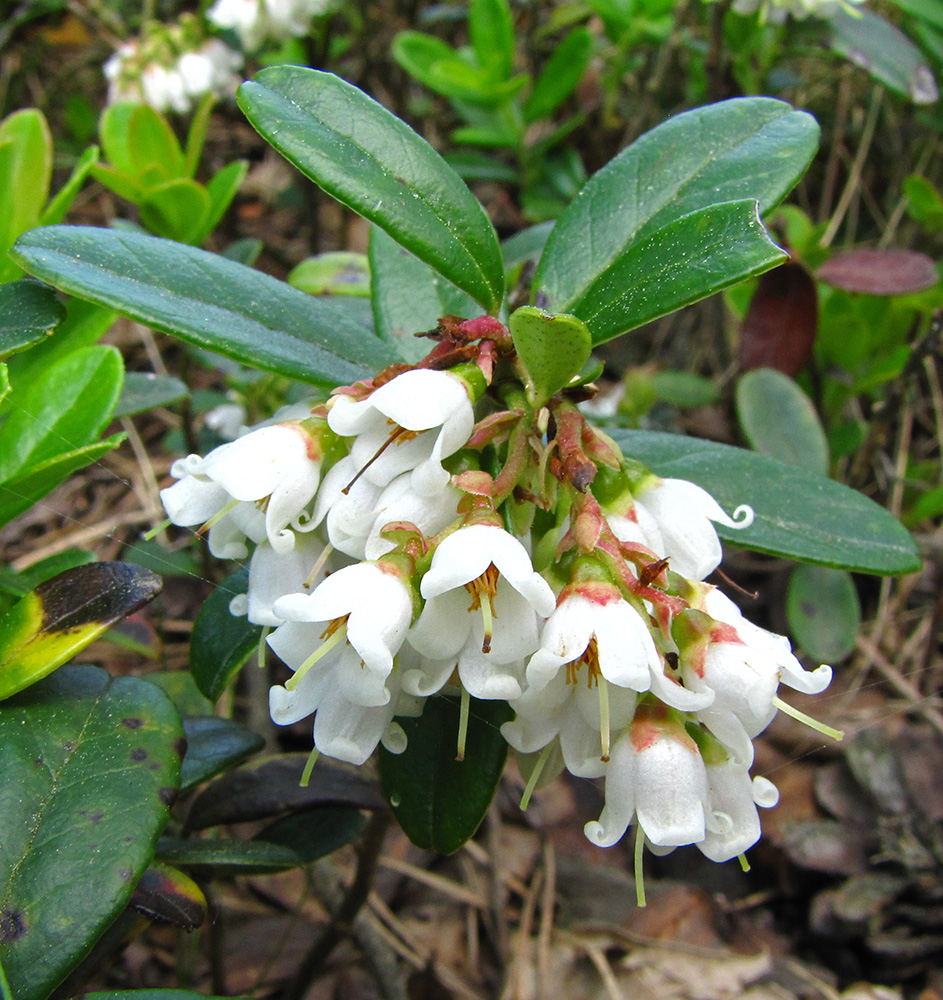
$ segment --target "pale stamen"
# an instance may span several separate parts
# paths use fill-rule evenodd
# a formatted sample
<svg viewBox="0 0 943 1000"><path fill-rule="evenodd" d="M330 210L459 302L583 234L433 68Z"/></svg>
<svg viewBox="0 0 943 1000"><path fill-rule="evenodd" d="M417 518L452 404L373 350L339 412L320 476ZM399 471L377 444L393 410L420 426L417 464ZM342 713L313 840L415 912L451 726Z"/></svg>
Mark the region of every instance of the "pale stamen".
<svg viewBox="0 0 943 1000"><path fill-rule="evenodd" d="M301 787L308 787L313 769L320 756L320 751L314 746L308 757L299 783Z"/></svg>
<svg viewBox="0 0 943 1000"><path fill-rule="evenodd" d="M326 640L302 664L285 685L286 689L290 691L294 690L307 672L329 652L346 639L347 631L346 626L347 616L329 622L321 637Z"/></svg>
<svg viewBox="0 0 943 1000"><path fill-rule="evenodd" d="M608 763L610 759L610 714L608 694L608 685L604 677L600 682L597 676L597 683L599 699L600 714L601 762Z"/></svg>
<svg viewBox="0 0 943 1000"><path fill-rule="evenodd" d="M196 532L196 536L202 536L220 521L237 506L240 501L236 499L232 499L222 508L205 522Z"/></svg>
<svg viewBox="0 0 943 1000"><path fill-rule="evenodd" d="M302 585L304 589L309 589L334 550L333 545L327 544L325 548L315 563L312 569Z"/></svg>
<svg viewBox="0 0 943 1000"><path fill-rule="evenodd" d="M458 731L456 761L464 761L466 746L470 709L470 694L463 685L461 692L459 724Z"/></svg>
<svg viewBox="0 0 943 1000"><path fill-rule="evenodd" d="M161 532L167 528L174 522L169 518L156 525L151 529L140 536L144 540L149 541L156 537Z"/></svg>
<svg viewBox="0 0 943 1000"><path fill-rule="evenodd" d="M531 798L536 788L541 774L552 751L554 745L552 741L541 750L536 763L527 782L521 799L519 808L524 812L527 808Z"/></svg>
<svg viewBox="0 0 943 1000"><path fill-rule="evenodd" d="M840 742L844 736L843 731L836 729L818 721L790 705L775 695L772 700L772 704L778 709L813 729Z"/></svg>
<svg viewBox="0 0 943 1000"><path fill-rule="evenodd" d="M266 653L266 640L271 630L270 626L264 626L260 634L258 646L257 659L258 667L262 669L265 665Z"/></svg>
<svg viewBox="0 0 943 1000"><path fill-rule="evenodd" d="M483 625L482 653L490 653L493 636L493 619L496 615L494 603L499 572L492 562L482 575L465 585L473 599L468 611L481 610ZM483 595L487 600L482 600Z"/></svg>
<svg viewBox="0 0 943 1000"><path fill-rule="evenodd" d="M636 890L637 904L639 908L643 908L647 905L646 900L644 882L643 859L645 836L640 826L636 824L634 851L634 874Z"/></svg>
<svg viewBox="0 0 943 1000"><path fill-rule="evenodd" d="M413 431L408 431L407 429L397 425L388 438L380 447L377 451L357 473L349 483L341 491L342 494L347 495L352 487L372 464L377 461L390 445L401 438L405 441L416 437L419 432Z"/></svg>

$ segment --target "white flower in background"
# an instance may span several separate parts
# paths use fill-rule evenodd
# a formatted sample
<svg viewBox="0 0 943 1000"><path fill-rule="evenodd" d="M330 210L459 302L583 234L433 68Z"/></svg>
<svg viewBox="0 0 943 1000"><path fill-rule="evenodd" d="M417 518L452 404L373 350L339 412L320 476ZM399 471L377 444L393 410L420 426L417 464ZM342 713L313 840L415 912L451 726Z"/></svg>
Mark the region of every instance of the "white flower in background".
<svg viewBox="0 0 943 1000"><path fill-rule="evenodd" d="M642 703L629 729L615 743L605 777L605 805L599 820L587 823L583 832L597 846L610 847L619 842L634 817L649 842L658 847L673 847L704 841L709 805L709 785L705 764L696 743L679 722L669 718L661 706Z"/></svg>
<svg viewBox="0 0 943 1000"><path fill-rule="evenodd" d="M670 558L670 569L693 580L702 580L717 568L722 558L722 550L713 522L733 528L746 528L753 522L753 510L744 504L738 507L731 518L708 492L686 480L661 478L652 476L634 493L634 507L627 515L607 514L607 520L617 538L623 542L642 544L660 556Z"/></svg>
<svg viewBox="0 0 943 1000"><path fill-rule="evenodd" d="M246 424L247 414L246 408L240 403L225 403L217 406L207 412L204 420L206 427L212 430L224 439L233 440L247 432L248 428Z"/></svg>
<svg viewBox="0 0 943 1000"><path fill-rule="evenodd" d="M321 450L319 442L299 421L262 427L213 450L205 457L190 455L173 463L170 474L180 481L161 491L161 499L172 523L183 526L209 525L209 550L219 558L241 559L248 555L244 537L259 543L266 538L276 552L283 553L293 548L295 537L288 525L300 515L315 495L320 480Z"/></svg>
<svg viewBox="0 0 943 1000"><path fill-rule="evenodd" d="M250 52L259 49L264 43L279 43L291 37L301 37L309 31L312 18L329 13L335 7L334 0L217 0L207 12L207 18L219 27L235 31L239 36L243 49Z"/></svg>
<svg viewBox="0 0 943 1000"><path fill-rule="evenodd" d="M437 492L449 481L449 474L441 465L442 460L460 449L468 440L474 425L472 402L465 381L446 372L423 369L404 371L360 401L343 395L333 397L327 423L338 436L354 438L349 454L363 478L381 487L386 486L397 476L410 471L412 488L422 495Z"/></svg>
<svg viewBox="0 0 943 1000"><path fill-rule="evenodd" d="M852 10L862 4L865 0L734 0L732 8L738 14L749 15L760 9L764 18L772 23L782 23L788 14L797 19L804 19L808 17L828 18L841 8Z"/></svg>
<svg viewBox="0 0 943 1000"><path fill-rule="evenodd" d="M430 658L456 661L462 682L470 694L478 698L495 699L520 697L522 691L521 674L523 658L534 652L538 644L538 620L552 613L556 600L548 583L533 569L529 555L521 542L503 529L493 525L477 524L457 529L437 546L429 569L421 580L420 591L427 604L407 637L417 651Z"/></svg>

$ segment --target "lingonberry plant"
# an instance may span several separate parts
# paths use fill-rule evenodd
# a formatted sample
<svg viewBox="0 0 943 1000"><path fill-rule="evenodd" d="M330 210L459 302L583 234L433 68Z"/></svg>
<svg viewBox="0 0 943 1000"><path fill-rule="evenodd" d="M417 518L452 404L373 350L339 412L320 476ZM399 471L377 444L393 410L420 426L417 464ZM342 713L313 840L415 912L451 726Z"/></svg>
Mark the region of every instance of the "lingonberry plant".
<svg viewBox="0 0 943 1000"><path fill-rule="evenodd" d="M178 459L162 498L171 522L205 533L212 554L249 563L209 599L195 624L190 669L204 696L216 700L262 640L289 668L269 693L272 719L283 725L313 716L313 747L300 783L316 786L330 759L360 766L378 749L383 791L414 843L451 853L473 835L493 795L511 746L526 780L522 806L540 783L560 772L605 780L605 806L585 835L604 848L635 826L636 857L692 844L716 862L741 856L761 835L757 807L776 803L771 782L750 776L754 739L780 710L797 714L779 695L780 685L815 694L831 681L830 667L803 668L786 639L751 623L707 577L720 564L722 538L759 551L862 572L900 574L920 564L912 538L885 510L842 485L760 454L660 433L598 430L579 406L594 394L594 347L784 260L761 221L801 176L817 145L815 120L772 98L732 100L679 115L643 136L591 179L529 255L537 264L527 287L509 288L502 248L487 215L458 176L416 133L358 90L330 73L284 66L266 70L240 88L240 105L255 128L308 177L371 223L372 330L339 299L317 299L243 265L183 244L138 233L63 226L36 229L19 238L14 257L35 278L181 338L311 386L312 397L208 453ZM0 718L24 772L55 743L59 768L79 773L61 731L75 684L97 726L122 719L116 761L130 759L137 798L155 807L137 814L125 858L108 853L107 901L60 933L46 899L34 900L19 872L47 873L33 841L3 838L0 864L16 872L0 916L0 955L17 997L46 996L115 920L150 861L174 794L244 758L257 744L234 729L189 721L190 746L178 776L173 709L134 688L97 693L101 680L59 672ZM247 816L224 778L190 805L185 829L177 816L156 852L163 863L288 867L330 850L296 823L247 841L202 841L183 834ZM86 805L76 814L74 781L47 788L45 813L22 822L53 837L52 821L90 824ZM359 829L355 779L346 778L348 808L328 839L336 847ZM29 637L45 607L36 599L11 611L9 636ZM19 644L7 645L9 672L30 683ZM96 844L109 834L114 810L109 802L94 821ZM81 739L82 768L94 772L94 753ZM30 719L32 744L22 749L20 723Z"/></svg>

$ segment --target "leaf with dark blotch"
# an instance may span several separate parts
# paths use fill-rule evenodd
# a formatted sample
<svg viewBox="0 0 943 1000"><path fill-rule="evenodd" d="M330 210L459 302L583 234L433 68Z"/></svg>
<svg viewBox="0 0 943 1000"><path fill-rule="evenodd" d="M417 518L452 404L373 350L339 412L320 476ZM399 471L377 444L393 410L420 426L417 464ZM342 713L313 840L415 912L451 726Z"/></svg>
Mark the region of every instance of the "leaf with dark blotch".
<svg viewBox="0 0 943 1000"><path fill-rule="evenodd" d="M185 716L183 721L188 747L181 769L181 790L186 790L222 772L238 765L263 748L265 744L264 738L232 720L211 716Z"/></svg>
<svg viewBox="0 0 943 1000"><path fill-rule="evenodd" d="M66 571L41 584L15 604L0 621L0 699L8 697L44 677L66 662L115 623L152 600L163 586L160 577L142 567L120 562L102 562L84 565Z"/></svg>
<svg viewBox="0 0 943 1000"><path fill-rule="evenodd" d="M422 717L398 719L409 739L406 749L402 754L393 754L381 748L379 755L380 772L384 791L403 830L416 846L446 854L454 853L475 834L492 800L503 770L508 748L499 726L512 718L512 709L504 702L472 699L464 760L455 760L459 719L459 698L440 696L426 700Z"/></svg>
<svg viewBox="0 0 943 1000"><path fill-rule="evenodd" d="M739 358L741 370L747 371L757 368L773 368L793 378L806 367L812 355L818 324L818 307L815 283L803 265L791 261L761 275L742 326Z"/></svg>
<svg viewBox="0 0 943 1000"><path fill-rule="evenodd" d="M145 871L134 890L128 905L149 918L178 927L190 933L202 925L206 916L207 904L202 890L188 875L174 868L159 862L153 862Z"/></svg>
<svg viewBox="0 0 943 1000"><path fill-rule="evenodd" d="M825 283L850 292L861 292L875 295L890 296L910 294L934 286L941 278L933 259L919 252L901 249L858 248L853 250L837 253L819 267L816 273L817 278Z"/></svg>
<svg viewBox="0 0 943 1000"><path fill-rule="evenodd" d="M16 1000L45 1000L125 908L134 886L151 860L154 845L176 794L183 740L178 714L163 692L147 682L133 677L112 678L99 668L68 666L0 705L0 958Z"/></svg>
<svg viewBox="0 0 943 1000"><path fill-rule="evenodd" d="M385 808L386 804L376 781L365 774L362 769L322 757L314 768L308 787L301 787L300 780L309 755L301 753L271 757L254 762L219 778L203 791L194 803L187 818L187 828L194 829L275 817L291 811L321 804L346 804L365 809Z"/></svg>

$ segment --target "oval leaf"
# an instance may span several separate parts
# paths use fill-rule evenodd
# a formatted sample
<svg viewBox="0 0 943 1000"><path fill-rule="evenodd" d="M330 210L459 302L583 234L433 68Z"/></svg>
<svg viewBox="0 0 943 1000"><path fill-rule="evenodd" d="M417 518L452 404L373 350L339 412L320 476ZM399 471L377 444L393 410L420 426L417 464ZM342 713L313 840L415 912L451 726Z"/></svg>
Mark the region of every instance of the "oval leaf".
<svg viewBox="0 0 943 1000"><path fill-rule="evenodd" d="M193 180L186 178L172 180L148 189L139 204L141 223L155 235L188 243L197 243L204 237L205 224L211 209L210 195L205 187Z"/></svg>
<svg viewBox="0 0 943 1000"><path fill-rule="evenodd" d="M752 448L759 452L823 476L828 475L829 451L825 434L814 406L802 389L788 376L769 368L761 368L744 374L736 387L736 406L741 427Z"/></svg>
<svg viewBox="0 0 943 1000"><path fill-rule="evenodd" d="M536 407L542 406L555 394L571 382L581 371L589 358L591 350L591 337L586 325L574 316L550 314L526 305L516 310L510 317L509 326L515 349L527 373L531 403Z"/></svg>
<svg viewBox="0 0 943 1000"><path fill-rule="evenodd" d="M380 774L385 794L403 830L416 846L446 854L454 853L475 834L492 800L503 770L508 749L499 727L513 716L512 710L503 702L472 699L464 760L456 761L459 712L459 698L441 696L427 699L421 718L399 718L408 739L407 749L402 754L393 754L381 747L379 753Z"/></svg>
<svg viewBox="0 0 943 1000"><path fill-rule="evenodd" d="M14 281L0 286L0 359L33 346L46 338L65 316L65 309L59 302L53 289L38 284L32 281Z"/></svg>
<svg viewBox="0 0 943 1000"><path fill-rule="evenodd" d="M35 230L19 239L15 253L24 268L55 286L80 297L111 307L148 325L251 366L282 374L306 382L325 385L346 384L373 374L395 360L386 347L329 302L313 298L269 276L228 259L188 246L147 235L86 227L61 226Z"/></svg>
<svg viewBox="0 0 943 1000"><path fill-rule="evenodd" d="M204 894L197 884L183 872L155 861L146 870L135 888L129 903L130 907L150 918L173 925L191 933L203 924L206 916L207 904Z"/></svg>
<svg viewBox="0 0 943 1000"><path fill-rule="evenodd" d="M44 582L16 603L0 620L0 699L7 698L44 677L69 660L114 624L152 600L161 591L162 579L142 567L120 562L101 562L83 565L66 571Z"/></svg>
<svg viewBox="0 0 943 1000"><path fill-rule="evenodd" d="M214 776L239 764L262 749L265 744L265 739L235 721L211 716L185 716L183 720L184 730L187 740L187 751L181 767L180 788L184 791Z"/></svg>
<svg viewBox="0 0 943 1000"><path fill-rule="evenodd" d="M162 838L157 845L157 856L163 862L176 866L197 869L200 874L211 877L257 874L269 874L301 866L305 861L290 847L262 841L226 839L201 840L172 838Z"/></svg>
<svg viewBox="0 0 943 1000"><path fill-rule="evenodd" d="M812 356L818 324L818 304L815 283L805 268L799 263L789 261L763 274L760 278L742 325L739 358L741 368L745 371L761 367L772 368L794 377L807 365Z"/></svg>
<svg viewBox="0 0 943 1000"><path fill-rule="evenodd" d="M0 706L0 891L0 958L17 1000L44 1000L129 902L134 885L147 866L175 793L183 748L179 717L164 693L146 682L132 677L111 678L99 668L69 666Z"/></svg>
<svg viewBox="0 0 943 1000"><path fill-rule="evenodd" d="M115 418L131 415L179 401L188 395L187 385L173 376L142 372L126 372L121 394L112 415Z"/></svg>
<svg viewBox="0 0 943 1000"><path fill-rule="evenodd" d="M474 298L487 312L496 313L504 296L504 277L497 237L488 217L462 180L420 136L364 93L334 75L300 67L278 66L264 70L239 88L239 103L251 123L273 146L330 195L387 231L394 239Z"/></svg>
<svg viewBox="0 0 943 1000"><path fill-rule="evenodd" d="M844 659L854 648L861 622L861 611L858 595L853 580L847 572L823 566L800 565L791 574L787 593L786 608L791 637L807 654L821 662L834 663Z"/></svg>
<svg viewBox="0 0 943 1000"><path fill-rule="evenodd" d="M868 294L890 296L910 294L934 286L941 278L932 259L920 252L900 249L859 248L854 250L837 253L818 268L816 275L819 280L850 292L863 292Z"/></svg>
<svg viewBox="0 0 943 1000"><path fill-rule="evenodd" d="M261 642L262 628L248 622L245 616L231 615L229 605L234 596L247 593L249 572L247 566L228 577L203 603L195 619L190 644L190 669L201 692L213 702L217 700Z"/></svg>
<svg viewBox="0 0 943 1000"><path fill-rule="evenodd" d="M912 536L890 513L860 493L834 481L756 453L717 443L659 432L616 430L609 432L628 456L636 458L658 475L690 480L710 492L728 512L745 502L754 508L755 520L749 528L740 530L718 527L718 535L738 546L788 558L874 574L896 574L917 571L922 563Z"/></svg>

